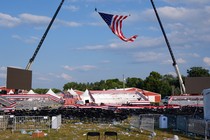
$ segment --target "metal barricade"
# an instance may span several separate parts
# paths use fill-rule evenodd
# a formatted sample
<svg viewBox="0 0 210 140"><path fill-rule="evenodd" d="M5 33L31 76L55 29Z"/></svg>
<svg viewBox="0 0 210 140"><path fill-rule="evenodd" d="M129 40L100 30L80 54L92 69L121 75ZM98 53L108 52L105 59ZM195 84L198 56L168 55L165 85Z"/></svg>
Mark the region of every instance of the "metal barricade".
<svg viewBox="0 0 210 140"><path fill-rule="evenodd" d="M12 125L12 122L13 118L12 117L14 116L6 115L1 115L0 118L0 129L1 129L5 130Z"/></svg>
<svg viewBox="0 0 210 140"><path fill-rule="evenodd" d="M131 126L139 129L148 131L153 132L154 132L154 129L159 126L159 120L158 122L160 115L161 114L142 114L138 116L132 116L130 119L130 124Z"/></svg>
<svg viewBox="0 0 210 140"><path fill-rule="evenodd" d="M188 124L188 120L189 120L187 116L183 116L179 115L178 117L177 115L177 121L176 122L177 124L176 125L178 130L184 131L186 134L188 131L188 126L187 128Z"/></svg>
<svg viewBox="0 0 210 140"><path fill-rule="evenodd" d="M143 130L148 130L146 131L154 132L154 130L155 120L154 122L155 118L154 115L149 114L146 114L138 116L140 117L140 124L139 128Z"/></svg>
<svg viewBox="0 0 210 140"><path fill-rule="evenodd" d="M206 120L193 119L189 119L188 122L188 132L193 133L199 135L203 135L203 136L207 135L205 136L210 136L209 134L210 122L204 121Z"/></svg>
<svg viewBox="0 0 210 140"><path fill-rule="evenodd" d="M175 115L166 115L168 118L168 128L171 129L177 129L177 116Z"/></svg>
<svg viewBox="0 0 210 140"><path fill-rule="evenodd" d="M51 120L49 116L15 116L14 119L13 131L26 130L50 130L51 122Z"/></svg>
<svg viewBox="0 0 210 140"><path fill-rule="evenodd" d="M130 118L130 122L129 122L132 127L137 128L139 129L140 125L140 120L139 116L133 116Z"/></svg>

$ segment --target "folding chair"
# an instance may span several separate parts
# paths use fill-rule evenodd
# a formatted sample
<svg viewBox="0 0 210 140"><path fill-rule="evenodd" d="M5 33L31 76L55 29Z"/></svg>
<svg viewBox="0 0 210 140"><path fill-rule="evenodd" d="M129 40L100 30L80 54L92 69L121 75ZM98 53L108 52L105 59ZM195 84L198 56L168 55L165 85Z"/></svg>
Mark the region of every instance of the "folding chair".
<svg viewBox="0 0 210 140"><path fill-rule="evenodd" d="M87 135L86 140L88 140L89 135L90 136L94 137L98 137L98 140L100 140L100 132L88 132Z"/></svg>
<svg viewBox="0 0 210 140"><path fill-rule="evenodd" d="M110 131L106 131L104 134L104 140L106 140L106 137L111 136L115 136L116 140L118 139L118 137L117 132Z"/></svg>

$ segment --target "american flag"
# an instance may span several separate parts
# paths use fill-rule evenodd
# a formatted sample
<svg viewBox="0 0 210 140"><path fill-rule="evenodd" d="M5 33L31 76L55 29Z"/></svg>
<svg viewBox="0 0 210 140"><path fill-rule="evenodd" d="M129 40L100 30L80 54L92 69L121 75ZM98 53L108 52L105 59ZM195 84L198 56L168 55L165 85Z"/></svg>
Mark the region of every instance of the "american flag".
<svg viewBox="0 0 210 140"><path fill-rule="evenodd" d="M99 12L98 12L102 18L107 24L115 35L116 35L121 39L126 42L133 42L137 37L137 35L132 36L129 38L127 38L123 35L122 30L122 21L128 17L128 16L119 15L115 15Z"/></svg>

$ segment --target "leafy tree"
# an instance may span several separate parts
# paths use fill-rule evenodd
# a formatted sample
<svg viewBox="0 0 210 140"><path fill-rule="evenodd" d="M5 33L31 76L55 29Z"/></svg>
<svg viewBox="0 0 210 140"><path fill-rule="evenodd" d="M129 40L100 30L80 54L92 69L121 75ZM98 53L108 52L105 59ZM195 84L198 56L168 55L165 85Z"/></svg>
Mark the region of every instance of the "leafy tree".
<svg viewBox="0 0 210 140"><path fill-rule="evenodd" d="M209 72L210 71L201 67L191 67L190 70L188 68L187 73L188 73L187 77L206 77L210 76Z"/></svg>
<svg viewBox="0 0 210 140"><path fill-rule="evenodd" d="M174 77L174 76L170 74L167 74L163 76L162 79L163 85L167 86L165 88L164 86L162 87L160 92L163 97L165 96L176 95L180 94L180 84L178 78L179 77Z"/></svg>
<svg viewBox="0 0 210 140"><path fill-rule="evenodd" d="M106 81L104 80L99 81L101 82L95 82L93 85L92 89L95 90L99 90L108 89L106 83ZM90 88L91 88L91 87L90 86Z"/></svg>
<svg viewBox="0 0 210 140"><path fill-rule="evenodd" d="M54 88L51 90L55 93L58 93L62 91L59 89Z"/></svg>
<svg viewBox="0 0 210 140"><path fill-rule="evenodd" d="M70 83L66 83L63 87L64 90L67 90L73 88L73 89L77 89L78 85L76 82L68 82Z"/></svg>
<svg viewBox="0 0 210 140"><path fill-rule="evenodd" d="M64 91L65 90L73 88L72 89L82 90L80 91L85 91L87 89L91 89L90 86L92 84L88 83L86 84L84 83L70 82L66 84L63 86Z"/></svg>
<svg viewBox="0 0 210 140"><path fill-rule="evenodd" d="M173 76L174 75L163 75L163 76L158 73L153 71L154 72L151 72L149 76L144 80L144 89L161 94L162 97L169 96L173 94L181 93L180 92L179 87L179 83L178 78Z"/></svg>
<svg viewBox="0 0 210 140"><path fill-rule="evenodd" d="M179 86L179 83L178 78L177 78L170 74L167 74L163 76L162 79L163 81L167 81L170 85Z"/></svg>
<svg viewBox="0 0 210 140"><path fill-rule="evenodd" d="M152 71L148 77L146 77L146 79L144 81L144 88L147 90L159 93L161 88L161 83L162 85L161 80L162 76L157 72Z"/></svg>
<svg viewBox="0 0 210 140"><path fill-rule="evenodd" d="M106 86L110 88L110 89L121 88L123 87L123 82L119 81L119 79L115 78L117 79L110 79L106 80Z"/></svg>
<svg viewBox="0 0 210 140"><path fill-rule="evenodd" d="M49 89L45 88L36 88L38 89L33 89L35 93L42 94L43 94L47 93Z"/></svg>
<svg viewBox="0 0 210 140"><path fill-rule="evenodd" d="M167 96L172 94L175 95L179 95L180 93L180 86L178 78L173 76L174 75L163 75L163 76L157 72L152 71L148 77L147 76L145 80L140 79L142 78L128 77L126 80L125 86L128 87L133 87L140 88L159 93L163 96L161 97ZM71 88L83 91L85 91L85 89L94 90L112 89L119 88L123 88L123 82L116 78L114 79L102 80L98 82L92 83L80 83L72 82L66 83L63 87L64 91ZM191 77L210 76L209 71L210 70L204 69L201 67L193 67L189 69L191 70L187 70L188 75L186 76ZM45 93L49 90L47 89L36 89L35 91L38 93ZM60 92L56 88L54 92Z"/></svg>
<svg viewBox="0 0 210 140"><path fill-rule="evenodd" d="M126 80L126 87L131 87L142 88L143 86L143 80L142 79L133 77L131 78L128 77Z"/></svg>

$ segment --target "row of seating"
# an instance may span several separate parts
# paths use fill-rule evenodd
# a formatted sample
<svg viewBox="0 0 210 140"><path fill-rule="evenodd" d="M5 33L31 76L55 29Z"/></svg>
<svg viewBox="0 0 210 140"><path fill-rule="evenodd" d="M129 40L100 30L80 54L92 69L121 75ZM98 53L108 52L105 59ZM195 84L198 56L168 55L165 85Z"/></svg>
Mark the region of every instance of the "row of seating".
<svg viewBox="0 0 210 140"><path fill-rule="evenodd" d="M104 140L106 140L106 138L110 136L115 137L116 140L118 139L118 137L117 132L111 131L108 131L104 132ZM98 137L98 140L100 140L101 136L100 138L100 132L88 132L87 135L86 140L88 140L90 136L91 137Z"/></svg>

